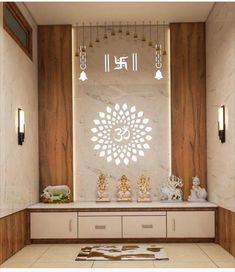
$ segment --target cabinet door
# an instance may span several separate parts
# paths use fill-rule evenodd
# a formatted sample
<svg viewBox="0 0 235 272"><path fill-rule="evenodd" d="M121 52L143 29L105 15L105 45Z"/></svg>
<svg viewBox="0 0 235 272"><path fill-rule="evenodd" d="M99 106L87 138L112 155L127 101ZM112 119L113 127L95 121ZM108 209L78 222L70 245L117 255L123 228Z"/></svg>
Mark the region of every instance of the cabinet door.
<svg viewBox="0 0 235 272"><path fill-rule="evenodd" d="M166 238L166 216L123 216L123 238Z"/></svg>
<svg viewBox="0 0 235 272"><path fill-rule="evenodd" d="M178 238L176 237L183 238L215 238L215 211L174 211L171 212L167 212L167 237L170 238Z"/></svg>
<svg viewBox="0 0 235 272"><path fill-rule="evenodd" d="M31 226L31 239L42 239L63 238L77 238L77 213L75 212L36 212L30 214Z"/></svg>
<svg viewBox="0 0 235 272"><path fill-rule="evenodd" d="M102 216L97 217L93 216L95 217L79 217L78 223L79 221L78 228L79 238L120 238L122 237L121 224L121 217L119 216L106 216L102 217Z"/></svg>

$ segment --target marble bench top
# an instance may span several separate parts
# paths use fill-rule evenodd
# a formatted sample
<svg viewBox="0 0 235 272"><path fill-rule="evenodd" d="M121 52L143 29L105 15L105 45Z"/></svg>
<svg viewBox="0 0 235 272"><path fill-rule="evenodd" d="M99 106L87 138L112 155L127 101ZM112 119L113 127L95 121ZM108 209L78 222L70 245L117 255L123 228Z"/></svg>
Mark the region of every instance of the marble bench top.
<svg viewBox="0 0 235 272"><path fill-rule="evenodd" d="M28 207L28 209L33 210L41 209L39 210L48 209L66 209L83 210L89 209L93 210L98 209L154 209L168 209L177 208L181 209L194 208L214 208L219 207L215 204L210 202L180 202L176 203L170 202L172 203L166 202L155 201L153 202L148 203L130 202L110 202L106 203L88 202L76 202L57 204L37 203Z"/></svg>

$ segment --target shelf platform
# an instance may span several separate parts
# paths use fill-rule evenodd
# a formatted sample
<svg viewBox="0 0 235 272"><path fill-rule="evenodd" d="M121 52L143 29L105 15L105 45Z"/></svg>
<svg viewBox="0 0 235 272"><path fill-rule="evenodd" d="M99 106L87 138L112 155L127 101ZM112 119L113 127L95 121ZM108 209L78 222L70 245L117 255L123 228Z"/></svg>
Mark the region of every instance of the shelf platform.
<svg viewBox="0 0 235 272"><path fill-rule="evenodd" d="M29 211L67 211L88 212L113 212L146 211L157 211L180 210L216 210L218 206L216 204L209 202L171 202L169 203L165 202L155 201L153 202L144 203L134 202L110 202L106 203L96 202L76 202L56 204L41 203L37 203L28 207Z"/></svg>

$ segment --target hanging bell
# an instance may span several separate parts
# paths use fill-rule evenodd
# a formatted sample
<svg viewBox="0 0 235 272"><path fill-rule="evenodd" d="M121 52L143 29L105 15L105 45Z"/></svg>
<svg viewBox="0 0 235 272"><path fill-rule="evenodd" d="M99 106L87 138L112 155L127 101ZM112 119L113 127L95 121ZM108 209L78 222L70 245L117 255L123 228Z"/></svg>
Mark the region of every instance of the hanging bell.
<svg viewBox="0 0 235 272"><path fill-rule="evenodd" d="M80 74L79 80L83 81L88 80L87 76L85 72L86 71L82 71Z"/></svg>
<svg viewBox="0 0 235 272"><path fill-rule="evenodd" d="M162 79L163 78L162 73L160 70L157 70L154 78L158 80Z"/></svg>

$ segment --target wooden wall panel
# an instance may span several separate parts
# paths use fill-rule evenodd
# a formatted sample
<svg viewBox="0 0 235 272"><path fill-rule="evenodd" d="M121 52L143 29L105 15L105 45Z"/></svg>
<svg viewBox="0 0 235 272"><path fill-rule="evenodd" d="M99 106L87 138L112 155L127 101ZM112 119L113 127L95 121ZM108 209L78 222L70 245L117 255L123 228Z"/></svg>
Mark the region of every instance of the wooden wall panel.
<svg viewBox="0 0 235 272"><path fill-rule="evenodd" d="M174 23L170 25L171 67L171 108L172 152L172 173L182 178L184 183L183 192L183 198L187 201L191 186L192 177L196 175L200 178L202 187L206 187L206 97L205 66L205 28L204 23Z"/></svg>
<svg viewBox="0 0 235 272"><path fill-rule="evenodd" d="M38 80L39 102L39 156L40 192L48 185L54 185L67 184L73 192L73 162L72 139L72 29L70 25L64 25L60 26L38 26Z"/></svg>
<svg viewBox="0 0 235 272"><path fill-rule="evenodd" d="M26 245L29 243L29 239L30 235L29 232L30 230L29 215L28 211L24 210L21 211L2 218L0 218L0 264L2 263L21 249Z"/></svg>
<svg viewBox="0 0 235 272"><path fill-rule="evenodd" d="M218 212L218 243L225 249L229 252L235 257L235 212L219 207Z"/></svg>

